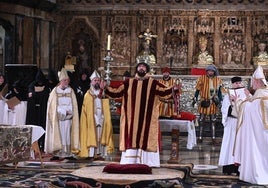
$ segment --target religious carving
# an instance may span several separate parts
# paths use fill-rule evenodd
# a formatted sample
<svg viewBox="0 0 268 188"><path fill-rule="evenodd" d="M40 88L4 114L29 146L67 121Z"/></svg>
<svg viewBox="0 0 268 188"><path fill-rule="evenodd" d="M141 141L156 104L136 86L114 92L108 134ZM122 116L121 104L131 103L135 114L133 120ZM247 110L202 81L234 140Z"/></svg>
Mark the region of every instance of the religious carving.
<svg viewBox="0 0 268 188"><path fill-rule="evenodd" d="M162 66L173 67L183 67L187 66L187 52L188 48L187 33L188 33L187 28L188 23L186 18L173 17L171 22L170 24L168 20L164 29L165 34L164 35L164 40L163 51Z"/></svg>
<svg viewBox="0 0 268 188"><path fill-rule="evenodd" d="M145 29L147 30L141 35L137 36L142 39L141 46L142 44L141 49L137 57L136 56L137 63L142 62L144 62L150 65L151 65L151 72L154 73L153 67L152 66L156 64L156 57L154 53L153 49L151 45L151 41L152 39L157 37L157 35L152 34L152 33L149 29ZM145 32L145 36L144 34Z"/></svg>
<svg viewBox="0 0 268 188"><path fill-rule="evenodd" d="M78 63L79 61L80 70L87 69L89 66L89 57L88 50L86 46L86 42L82 39L81 39L77 42L79 46L78 50L79 48L77 55Z"/></svg>
<svg viewBox="0 0 268 188"><path fill-rule="evenodd" d="M220 52L219 54L220 58L220 62L223 68L241 68L245 67L246 63L246 45L244 40L245 38L245 18L241 17L228 17L221 19L221 29L222 37L220 47Z"/></svg>
<svg viewBox="0 0 268 188"><path fill-rule="evenodd" d="M144 40L146 41L144 42L146 42L150 45L151 42L153 38L157 38L157 35L153 34L150 30L151 29L147 28L146 31L139 35L138 37Z"/></svg>
<svg viewBox="0 0 268 188"><path fill-rule="evenodd" d="M78 73L82 72L82 70L87 69L89 70L91 66L93 59L91 54L92 54L92 38L89 33L88 28L84 27L81 27L79 31L77 32L73 38L72 43L72 51L74 56L76 56L76 69Z"/></svg>
<svg viewBox="0 0 268 188"><path fill-rule="evenodd" d="M73 72L75 71L75 67L74 67L76 63L76 57L72 56L70 52L67 52L67 54L65 58L65 63L64 68L68 71Z"/></svg>
<svg viewBox="0 0 268 188"><path fill-rule="evenodd" d="M232 36L224 36L222 40L222 42L220 46L220 59L223 66L223 67L227 68L234 67L243 67L245 63L245 52L246 54L245 44L241 35L235 35L237 36L230 35Z"/></svg>
<svg viewBox="0 0 268 188"><path fill-rule="evenodd" d="M252 58L254 66L255 65L260 65L265 66L266 69L268 65L268 58L267 51L266 46L267 48L268 34L268 25L267 16L258 16L254 18L256 19L252 19L252 30L254 46L253 47L253 58Z"/></svg>
<svg viewBox="0 0 268 188"><path fill-rule="evenodd" d="M260 16L252 17L252 35L255 36L262 36L264 34L268 34L268 21L267 16L263 15L265 16ZM263 40L262 38L259 39Z"/></svg>
<svg viewBox="0 0 268 188"><path fill-rule="evenodd" d="M60 3L72 6L76 6L81 5L81 3L86 6L99 5L97 6L104 5L113 6L120 5L120 6L124 5L129 7L131 6L135 6L153 5L151 6L159 5L157 6L170 5L172 2L172 6L179 6L179 8L184 5L192 5L190 6L197 5L204 5L211 4L213 1L213 5L217 6L226 5L227 3L227 6L236 5L240 6L242 5L246 5L250 4L248 2L252 4L263 5L264 7L266 1L264 0L250 0L246 1L240 0L220 0L216 1L208 0L200 0L196 1L192 0L173 0L175 1L167 0L159 0L155 1L152 5L152 1L146 0L133 1L129 0L122 1L100 0L93 1L91 0L77 0L73 1L69 0L61 0Z"/></svg>
<svg viewBox="0 0 268 188"><path fill-rule="evenodd" d="M152 52L150 44L149 45L147 41L143 41L142 44L142 49L138 55L136 59L137 59L138 62L140 62L144 61L145 63L152 64L150 65L156 64L156 59L154 53Z"/></svg>
<svg viewBox="0 0 268 188"><path fill-rule="evenodd" d="M204 17L202 17L196 20L194 29L196 30L193 30L197 33L203 33L201 34L210 33L214 33L214 20L210 18Z"/></svg>
<svg viewBox="0 0 268 188"><path fill-rule="evenodd" d="M260 65L264 66L268 65L268 54L266 50L266 43L264 42L260 42L258 45L258 47L259 51L257 56L253 57L254 66L255 65Z"/></svg>
<svg viewBox="0 0 268 188"><path fill-rule="evenodd" d="M221 33L235 34L236 32L236 34L241 33L245 33L245 20L241 18L235 17L228 17L228 18L223 20L223 22L221 26Z"/></svg>
<svg viewBox="0 0 268 188"><path fill-rule="evenodd" d="M91 54L98 57L103 57L106 43L103 39L105 35L110 32L113 37L111 45L111 54L114 59L112 64L113 70L113 78L120 78L126 70L130 71L133 76L133 69L135 58L140 55L142 50L148 47L156 60L152 67L160 74L160 67L167 66L180 74L189 74L192 67L202 66L206 66L205 58L200 55L201 49L205 49L207 54L210 59L209 63L215 64L220 70L222 75L231 74L229 68L241 68L240 75L245 75L250 73L252 67L250 64L258 52L257 47L260 41L267 38L267 12L261 11L230 11L226 10L222 11L206 10L178 10L174 9L170 10L160 8L158 9L127 9L129 10L114 9L108 11L103 9L99 11L96 17L96 10L80 11L72 12L77 15L72 15L78 23L81 23L78 16L83 13L87 15L83 25L86 32L91 36L90 30L95 32L96 36L94 38L98 45ZM74 40L74 34L67 36L63 34L61 35L67 40L62 40L61 47L66 44L66 52L72 48L67 48L69 44L68 40ZM72 26L63 31L75 33L81 26L75 23L76 28ZM199 41L201 35L208 39L203 41L203 47ZM99 62L94 59L92 62L94 66L98 66ZM149 42L149 47L144 45L143 41ZM99 20L98 25L94 21ZM157 39L153 38L157 33ZM140 39L136 41L135 36ZM156 34L150 32L154 30ZM100 54L95 55L95 51ZM67 11L65 14L72 13ZM146 31L149 27L151 30ZM245 66L248 70L244 70ZM58 53L61 53L61 48ZM94 28L89 30L90 27ZM70 20L66 20L66 23Z"/></svg>
<svg viewBox="0 0 268 188"><path fill-rule="evenodd" d="M82 70L82 66L80 66L80 60L81 60L79 56L81 52L86 52L88 55L88 65L87 67L89 71L99 68L100 56L99 43L97 40L99 37L95 31L100 25L99 19L95 19L94 17L90 19L86 18L82 18L80 17L71 19L67 16L61 18L64 19L59 27L61 27L62 33L59 40L61 41L59 44L59 54L58 54L61 58L59 63L59 67L63 66L65 62L66 52L70 51L72 55L76 57L76 61L77 63L75 67L77 75ZM84 46L85 51L82 50ZM87 24L90 23L91 25ZM93 63L94 60L94 65Z"/></svg>
<svg viewBox="0 0 268 188"><path fill-rule="evenodd" d="M199 51L195 58L196 58L195 62L197 65L197 67L202 67L202 68L206 67L206 66L214 63L214 60L212 55L210 55L207 49L208 43L208 39L205 37L207 36L201 35L198 40L199 47Z"/></svg>
<svg viewBox="0 0 268 188"><path fill-rule="evenodd" d="M126 66L130 65L131 59L131 43L130 38L128 34L130 33L130 22L128 17L123 17L119 16L121 17L115 17L113 21L112 19L113 31L113 39L111 49L111 55L114 59L113 63L114 62L116 66L120 65L121 66Z"/></svg>

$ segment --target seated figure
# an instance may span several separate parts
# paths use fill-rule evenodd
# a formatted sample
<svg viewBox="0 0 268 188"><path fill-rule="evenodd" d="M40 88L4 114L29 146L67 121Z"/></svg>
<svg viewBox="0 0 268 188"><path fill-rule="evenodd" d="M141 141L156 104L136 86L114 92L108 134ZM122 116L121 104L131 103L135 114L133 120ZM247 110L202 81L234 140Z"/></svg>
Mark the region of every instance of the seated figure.
<svg viewBox="0 0 268 188"><path fill-rule="evenodd" d="M254 65L268 65L268 53L265 51L266 47L266 43L264 42L260 42L258 46L259 50L258 55L254 57L253 58Z"/></svg>
<svg viewBox="0 0 268 188"><path fill-rule="evenodd" d="M203 36L199 38L199 45L200 51L197 57L197 64L198 66L202 66L206 67L208 65L213 64L214 61L212 56L210 55L209 54L207 50L207 38L206 38Z"/></svg>

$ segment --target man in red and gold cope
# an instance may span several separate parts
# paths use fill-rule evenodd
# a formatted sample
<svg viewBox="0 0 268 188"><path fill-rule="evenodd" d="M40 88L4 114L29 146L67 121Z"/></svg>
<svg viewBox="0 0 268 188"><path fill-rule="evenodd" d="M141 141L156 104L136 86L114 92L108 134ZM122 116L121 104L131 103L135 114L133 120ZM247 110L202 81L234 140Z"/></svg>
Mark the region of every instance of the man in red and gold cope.
<svg viewBox="0 0 268 188"><path fill-rule="evenodd" d="M159 113L159 109L160 97L167 99L172 98L173 91L179 89L175 86L168 87L162 84L157 80L151 77L149 64L143 61L139 61L136 66L136 73L134 78L127 78L118 88L106 87L105 94L111 98L122 98L120 125L120 144L119 148L122 153L120 164L145 164L151 167L160 167L159 142L160 144ZM102 87L104 87L104 83Z"/></svg>

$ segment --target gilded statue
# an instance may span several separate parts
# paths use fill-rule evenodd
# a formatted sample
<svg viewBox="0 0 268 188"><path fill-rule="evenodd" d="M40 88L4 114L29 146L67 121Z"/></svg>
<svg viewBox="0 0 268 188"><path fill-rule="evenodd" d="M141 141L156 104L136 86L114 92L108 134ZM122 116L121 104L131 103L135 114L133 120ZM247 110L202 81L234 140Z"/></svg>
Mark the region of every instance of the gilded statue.
<svg viewBox="0 0 268 188"><path fill-rule="evenodd" d="M138 62L144 61L145 63L150 64L156 64L156 60L155 56L152 52L150 48L150 44L148 44L145 40L143 43L143 50L138 54L137 58L136 58Z"/></svg>
<svg viewBox="0 0 268 188"><path fill-rule="evenodd" d="M136 59L137 63L142 62L144 62L150 65L150 66L154 66L156 63L156 57L153 51L152 45L151 43L152 39L157 37L157 35L152 34L152 33L149 29L145 29L147 30L137 37L141 38L139 39L143 39L142 42L142 48L138 55L137 55ZM153 67L151 67L151 74L154 74L155 70L154 72Z"/></svg>
<svg viewBox="0 0 268 188"><path fill-rule="evenodd" d="M65 65L72 65L72 56L70 52L67 52L67 54L65 58Z"/></svg>
<svg viewBox="0 0 268 188"><path fill-rule="evenodd" d="M268 65L268 54L266 50L266 43L264 42L260 42L258 45L258 47L259 51L257 56L253 57L254 66L255 65Z"/></svg>
<svg viewBox="0 0 268 188"><path fill-rule="evenodd" d="M208 53L207 48L207 44L208 42L206 37L202 36L199 39L199 47L200 51L197 57L197 65L200 66L206 66L212 64L213 64L214 61L212 56Z"/></svg>
<svg viewBox="0 0 268 188"><path fill-rule="evenodd" d="M69 71L74 72L74 66L76 63L76 58L73 56L72 56L70 52L67 52L67 55L65 57L65 61L64 68Z"/></svg>
<svg viewBox="0 0 268 188"><path fill-rule="evenodd" d="M143 33L139 35L139 38L143 39L149 44L150 44L152 39L155 38L157 38L157 35L153 34L148 27Z"/></svg>

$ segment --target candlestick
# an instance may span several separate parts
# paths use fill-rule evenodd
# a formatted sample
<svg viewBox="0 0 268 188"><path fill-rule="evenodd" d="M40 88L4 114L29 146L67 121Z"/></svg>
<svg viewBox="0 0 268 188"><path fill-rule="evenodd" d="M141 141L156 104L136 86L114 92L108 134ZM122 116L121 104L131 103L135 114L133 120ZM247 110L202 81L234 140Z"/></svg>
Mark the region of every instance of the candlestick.
<svg viewBox="0 0 268 188"><path fill-rule="evenodd" d="M105 73L105 78L104 78L107 83L107 85L111 85L110 84L111 77L110 76L112 72L110 68L110 65L113 60L113 57L112 59L110 52L111 54L110 50L107 49L108 53L107 51L107 55L104 59L104 60L106 64L106 70L104 71Z"/></svg>
<svg viewBox="0 0 268 188"><path fill-rule="evenodd" d="M109 33L107 43L107 49L109 52L111 45L111 35Z"/></svg>

